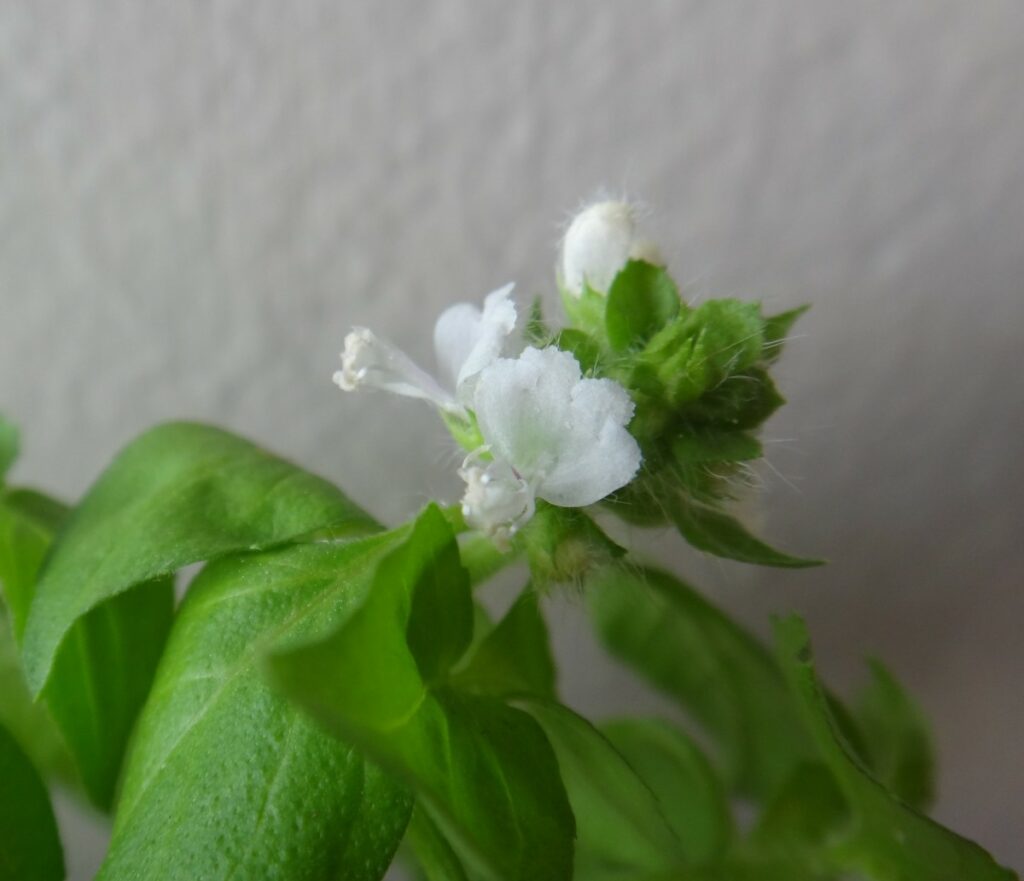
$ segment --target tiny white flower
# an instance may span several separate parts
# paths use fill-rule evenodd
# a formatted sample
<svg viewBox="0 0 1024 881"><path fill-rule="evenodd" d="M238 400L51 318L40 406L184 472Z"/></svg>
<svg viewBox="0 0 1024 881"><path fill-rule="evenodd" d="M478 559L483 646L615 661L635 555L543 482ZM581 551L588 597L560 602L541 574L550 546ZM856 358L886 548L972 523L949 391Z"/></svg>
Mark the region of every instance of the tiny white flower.
<svg viewBox="0 0 1024 881"><path fill-rule="evenodd" d="M611 379L583 378L577 361L570 353L554 348L537 349L529 347L516 359L499 358L479 373L472 403L481 433L495 462L487 484L482 479L489 474L463 467L468 486L462 502L467 522L494 536L504 529L515 529L531 516L534 496L557 506L582 507L596 502L629 482L640 466L641 454L638 444L626 428L635 408L626 390ZM529 489L530 505L525 504L523 493Z"/></svg>
<svg viewBox="0 0 1024 881"><path fill-rule="evenodd" d="M445 375L445 385L418 365L397 347L365 328L355 328L345 337L341 369L334 374L333 380L344 391L374 388L405 396L426 400L446 412L465 417L465 404L471 398L474 379L481 370L500 355L506 340L516 324L516 310L510 295L514 285L510 284L489 294L485 299L483 310L470 303L455 304L444 311L435 323L434 340L437 359Z"/></svg>
<svg viewBox="0 0 1024 881"><path fill-rule="evenodd" d="M604 294L611 286L616 276L631 258L661 265L663 261L656 245L651 241L637 238L636 219L633 207L626 202L616 201L604 201L590 205L577 214L569 226L563 239L560 270L563 286L575 297L581 296L585 286Z"/></svg>
<svg viewBox="0 0 1024 881"><path fill-rule="evenodd" d="M487 534L501 550L508 550L513 536L522 524L531 518L535 509L534 494L526 480L507 463L498 461L484 462L481 455L489 450L485 447L466 457L462 467L458 472L467 485L462 503L462 513L468 525Z"/></svg>

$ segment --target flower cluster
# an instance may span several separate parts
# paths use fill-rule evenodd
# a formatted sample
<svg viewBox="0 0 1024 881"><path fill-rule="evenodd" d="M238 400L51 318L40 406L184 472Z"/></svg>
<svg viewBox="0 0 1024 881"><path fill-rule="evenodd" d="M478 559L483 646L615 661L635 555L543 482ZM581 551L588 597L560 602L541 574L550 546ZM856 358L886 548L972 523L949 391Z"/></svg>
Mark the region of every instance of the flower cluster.
<svg viewBox="0 0 1024 881"><path fill-rule="evenodd" d="M333 379L342 390L377 389L428 401L464 428L474 426L478 431L459 432L482 441L466 458L458 473L467 482L461 509L468 525L490 536L500 548L507 548L516 532L533 516L537 498L562 508L592 505L630 482L640 467L641 449L627 429L635 408L628 392L612 379L585 377L575 356L558 348L527 346L512 357L510 351L518 314L508 285L486 296L482 309L470 303L455 304L443 312L434 326L434 342L441 378L431 375L395 346L365 328L355 328L345 339L341 368Z"/></svg>

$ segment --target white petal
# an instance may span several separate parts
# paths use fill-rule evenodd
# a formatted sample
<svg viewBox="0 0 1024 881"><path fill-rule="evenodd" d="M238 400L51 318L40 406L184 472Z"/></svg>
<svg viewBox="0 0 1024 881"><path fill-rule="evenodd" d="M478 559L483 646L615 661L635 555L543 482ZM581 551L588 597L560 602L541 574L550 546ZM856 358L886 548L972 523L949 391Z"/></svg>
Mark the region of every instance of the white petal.
<svg viewBox="0 0 1024 881"><path fill-rule="evenodd" d="M626 390L610 379L583 379L574 356L552 347L542 350L527 348L518 359L499 359L479 374L473 403L481 432L497 459L509 462L534 488L537 496L559 506L584 506L597 501L629 482L638 470L642 458L638 444L625 428L633 414L633 404Z"/></svg>
<svg viewBox="0 0 1024 881"><path fill-rule="evenodd" d="M625 202L608 201L592 204L575 216L563 239L561 272L563 285L575 296L581 296L585 283L598 292L607 292L618 273L630 258L634 241L635 225L632 208Z"/></svg>
<svg viewBox="0 0 1024 881"><path fill-rule="evenodd" d="M375 388L404 396L423 399L449 412L465 415L464 409L449 392L445 391L433 377L413 362L404 352L366 328L355 328L346 336L342 355L342 368L333 375L334 382L345 391L354 391L364 388Z"/></svg>
<svg viewBox="0 0 1024 881"><path fill-rule="evenodd" d="M510 296L514 284L509 284L485 297L483 310L470 303L455 304L443 312L435 324L434 341L437 358L445 377L461 399L467 399L471 389L467 384L485 367L501 355L506 339L515 327L517 315L515 305Z"/></svg>
<svg viewBox="0 0 1024 881"><path fill-rule="evenodd" d="M533 515L535 507L532 488L509 464L498 461L484 462L480 455L487 449L483 448L467 457L458 473L467 484L462 503L462 512L468 526L486 533L502 550L508 550L513 534Z"/></svg>

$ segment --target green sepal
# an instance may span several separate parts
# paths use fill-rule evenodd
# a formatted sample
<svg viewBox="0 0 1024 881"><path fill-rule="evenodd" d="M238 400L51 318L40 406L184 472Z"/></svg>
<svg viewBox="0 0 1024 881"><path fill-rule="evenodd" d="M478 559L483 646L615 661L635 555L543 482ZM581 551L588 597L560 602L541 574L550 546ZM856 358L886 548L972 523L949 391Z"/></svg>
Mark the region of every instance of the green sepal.
<svg viewBox="0 0 1024 881"><path fill-rule="evenodd" d="M762 358L767 363L774 363L780 356L793 326L800 317L809 310L810 305L805 305L765 318L764 323L764 344Z"/></svg>
<svg viewBox="0 0 1024 881"><path fill-rule="evenodd" d="M532 301L523 330L524 339L530 344L542 349L551 342L553 333L545 321L543 314L543 304L542 297L536 296Z"/></svg>
<svg viewBox="0 0 1024 881"><path fill-rule="evenodd" d="M578 583L590 572L622 557L626 551L606 535L593 519L580 509L560 507L538 500L536 512L517 537L516 546L525 552L534 584L541 589L553 583Z"/></svg>
<svg viewBox="0 0 1024 881"><path fill-rule="evenodd" d="M585 332L575 328L567 328L558 332L552 341L555 346L572 354L580 365L581 371L584 375L592 375L597 372L604 359L604 355L600 346L594 338Z"/></svg>
<svg viewBox="0 0 1024 881"><path fill-rule="evenodd" d="M596 340L603 346L606 341L605 316L606 304L606 296L585 284L579 297L568 291L564 286L560 286L560 294L564 310L571 326L584 332Z"/></svg>
<svg viewBox="0 0 1024 881"><path fill-rule="evenodd" d="M468 452L473 452L486 444L479 428L475 414L468 410L463 418L463 416L445 411L440 411L443 420L456 443Z"/></svg>

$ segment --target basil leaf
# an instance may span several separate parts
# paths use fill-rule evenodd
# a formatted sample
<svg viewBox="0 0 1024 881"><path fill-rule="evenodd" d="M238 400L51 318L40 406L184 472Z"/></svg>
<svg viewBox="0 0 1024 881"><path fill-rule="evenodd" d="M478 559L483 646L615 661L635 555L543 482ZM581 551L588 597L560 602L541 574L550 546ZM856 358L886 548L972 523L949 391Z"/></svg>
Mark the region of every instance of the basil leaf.
<svg viewBox="0 0 1024 881"><path fill-rule="evenodd" d="M934 795L935 755L926 720L910 696L880 661L869 661L872 678L870 684L860 695L856 705L856 717L859 729L866 742L866 751L870 757L872 770L876 777L910 806L920 809L927 807Z"/></svg>
<svg viewBox="0 0 1024 881"><path fill-rule="evenodd" d="M530 700L521 703L541 724L556 753L577 825L577 870L585 877L627 877L673 871L685 863L683 848L667 822L655 794L608 739L589 722L565 707L552 702Z"/></svg>
<svg viewBox="0 0 1024 881"><path fill-rule="evenodd" d="M49 714L37 710L29 715L41 740L28 749L46 751L40 767L54 771L66 780L72 779L64 748L73 760L78 779L92 803L104 811L110 807L130 731L147 693L173 614L173 581L166 577L140 591L119 595L100 605L75 622L58 652L51 675L42 695ZM10 611L15 639L20 638L34 597L39 568L55 534L68 515L66 506L35 491L11 490L0 494L0 578ZM54 723L61 736L51 730Z"/></svg>
<svg viewBox="0 0 1024 881"><path fill-rule="evenodd" d="M655 686L672 697L697 720L716 741L717 759L731 785L741 792L763 796L772 794L788 777L797 763L812 755L811 744L803 730L793 702L772 656L755 640L691 588L668 573L652 569L609 569L594 578L587 591L588 604L598 633L610 652L628 663Z"/></svg>
<svg viewBox="0 0 1024 881"><path fill-rule="evenodd" d="M468 661L453 677L453 684L461 689L495 695L523 694L554 698L556 673L546 626L540 612L537 592L528 586L501 620L481 641L470 656Z"/></svg>
<svg viewBox="0 0 1024 881"><path fill-rule="evenodd" d="M59 881L64 878L63 855L49 796L39 774L6 729L0 726L0 860L0 878L16 881Z"/></svg>
<svg viewBox="0 0 1024 881"><path fill-rule="evenodd" d="M266 552L226 557L207 566L193 582L180 610L129 751L110 849L99 876L104 881L175 878L217 880L274 877L320 881L374 881L382 876L404 831L411 807L410 796L348 745L329 736L265 684L257 666L260 646L280 639L309 637L344 620L358 607L370 586L377 561L405 534L401 531L345 543L301 544Z"/></svg>
<svg viewBox="0 0 1024 881"><path fill-rule="evenodd" d="M840 854L847 867L884 881L1013 881L1015 873L997 865L981 847L957 835L915 811L887 790L870 774L845 742L830 712L829 703L815 673L806 626L797 616L775 622L779 662L808 732L813 739L823 763L829 768L852 811L854 825Z"/></svg>
<svg viewBox="0 0 1024 881"><path fill-rule="evenodd" d="M416 806L408 826L403 844L407 844L414 855L421 876L428 881L469 881L458 858L447 841L422 807Z"/></svg>
<svg viewBox="0 0 1024 881"><path fill-rule="evenodd" d="M679 842L688 862L699 864L711 863L723 856L735 833L728 797L724 785L706 757L690 737L667 723L651 719L623 719L601 725L602 731L656 796L662 813Z"/></svg>
<svg viewBox="0 0 1024 881"><path fill-rule="evenodd" d="M266 664L273 683L337 734L352 743L415 790L419 801L470 872L492 879L543 881L571 878L574 825L552 750L538 724L527 714L490 697L469 695L445 682L439 658L450 659L467 648L467 631L444 622L472 620L472 608L467 574L462 567L452 529L436 506L430 506L417 520L409 537L379 565L372 589L361 607L332 634L273 653ZM438 644L426 652L422 643L409 635L435 624Z"/></svg>
<svg viewBox="0 0 1024 881"><path fill-rule="evenodd" d="M22 652L29 685L36 694L46 685L57 651L75 622L102 602L133 587L197 561L208 560L233 551L264 548L292 540L316 530L333 529L349 534L369 532L375 524L334 486L230 434L211 427L174 422L149 431L123 450L78 506L63 531L42 574L25 631Z"/></svg>

